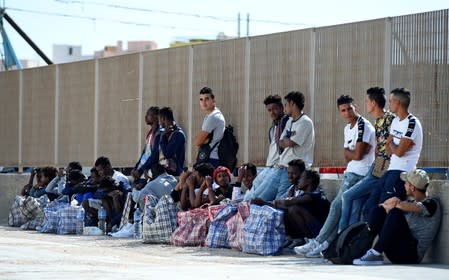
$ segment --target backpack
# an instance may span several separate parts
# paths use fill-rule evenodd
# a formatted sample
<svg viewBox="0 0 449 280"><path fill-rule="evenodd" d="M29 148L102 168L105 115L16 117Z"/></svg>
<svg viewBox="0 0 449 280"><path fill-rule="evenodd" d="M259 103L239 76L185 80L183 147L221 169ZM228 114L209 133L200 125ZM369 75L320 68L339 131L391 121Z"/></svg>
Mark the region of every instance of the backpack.
<svg viewBox="0 0 449 280"><path fill-rule="evenodd" d="M370 229L367 223L363 222L359 222L349 226L345 229L332 241L327 249L323 251L323 257L329 260L335 264L352 264L352 260L359 258L364 255L366 251L370 249L375 237L373 232Z"/></svg>
<svg viewBox="0 0 449 280"><path fill-rule="evenodd" d="M236 167L237 159L237 154L239 147L239 145L234 134L233 127L229 124L225 129L222 139L220 141L218 148L218 154L220 165L227 167L232 173Z"/></svg>

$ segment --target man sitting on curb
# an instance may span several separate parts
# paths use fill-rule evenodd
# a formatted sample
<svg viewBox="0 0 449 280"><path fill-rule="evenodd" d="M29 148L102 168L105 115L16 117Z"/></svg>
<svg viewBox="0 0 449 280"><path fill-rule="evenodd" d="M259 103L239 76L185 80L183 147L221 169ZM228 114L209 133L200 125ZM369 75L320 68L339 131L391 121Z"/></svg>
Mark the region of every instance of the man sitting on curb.
<svg viewBox="0 0 449 280"><path fill-rule="evenodd" d="M371 229L379 237L374 247L366 252L366 254L359 259L354 259L353 264L358 265L381 265L384 263L382 253L384 253L392 263L403 264L415 264L420 263L424 256L426 250L430 245L437 233L441 218L441 210L437 200L426 195L426 191L429 183L429 178L424 170L417 169L408 173L404 172L399 176L405 183L406 194L414 199L407 201L403 201L396 197L389 198L372 211L368 222Z"/></svg>

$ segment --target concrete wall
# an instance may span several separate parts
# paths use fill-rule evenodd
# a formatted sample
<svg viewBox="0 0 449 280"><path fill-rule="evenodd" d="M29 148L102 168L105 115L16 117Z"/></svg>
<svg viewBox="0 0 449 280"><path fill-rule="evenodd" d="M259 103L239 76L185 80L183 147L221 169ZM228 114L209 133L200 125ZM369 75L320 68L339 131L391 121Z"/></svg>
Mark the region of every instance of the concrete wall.
<svg viewBox="0 0 449 280"><path fill-rule="evenodd" d="M433 180L430 185L429 190L429 194L439 198L442 208L443 216L439 232L433 243L432 248L427 253L425 260L425 262L432 263L440 263L449 264L449 213L449 181L445 180ZM20 193L23 186L28 182L29 174L24 175L10 174L0 174L0 188L2 191L0 197L0 224L7 224L9 209L16 194ZM333 199L337 192L341 180L322 179L321 182L324 190L329 199Z"/></svg>

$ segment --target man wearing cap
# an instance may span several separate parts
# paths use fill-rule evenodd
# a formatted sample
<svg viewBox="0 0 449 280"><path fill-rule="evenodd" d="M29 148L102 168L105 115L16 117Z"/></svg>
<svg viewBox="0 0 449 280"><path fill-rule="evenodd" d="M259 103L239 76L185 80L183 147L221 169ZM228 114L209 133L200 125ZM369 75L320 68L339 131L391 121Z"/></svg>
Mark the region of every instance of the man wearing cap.
<svg viewBox="0 0 449 280"><path fill-rule="evenodd" d="M405 182L405 186L406 194L414 199L407 201L403 201L396 197L389 198L372 211L368 221L370 228L375 235L379 235L378 240L372 249L368 250L365 255L360 258L353 261L354 265L381 265L384 263L382 253L384 253L392 263L401 264L413 264L420 263L424 256L426 249L430 246L432 241L437 233L441 218L441 211L437 200L426 195L426 191L429 183L429 178L424 170L417 169L410 172L404 172L400 174L400 179Z"/></svg>
<svg viewBox="0 0 449 280"><path fill-rule="evenodd" d="M231 173L229 169L223 166L218 166L214 171L213 175L213 179L218 186L215 190L212 185L212 177L206 177L207 190L209 201L211 205L219 204L222 200L227 199L232 199L232 188L230 184L231 178Z"/></svg>

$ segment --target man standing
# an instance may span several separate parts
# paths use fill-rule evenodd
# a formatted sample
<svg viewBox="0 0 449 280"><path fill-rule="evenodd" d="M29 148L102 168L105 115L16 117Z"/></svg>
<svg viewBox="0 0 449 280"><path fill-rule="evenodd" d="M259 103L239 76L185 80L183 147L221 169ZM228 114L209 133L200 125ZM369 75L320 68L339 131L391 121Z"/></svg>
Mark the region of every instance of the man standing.
<svg viewBox="0 0 449 280"><path fill-rule="evenodd" d="M314 258L321 256L321 251L325 250L336 237L342 208L342 194L365 176L374 160L374 151L376 143L374 127L364 118L355 111L355 107L353 103L353 98L347 95L342 95L336 100L341 117L348 122L344 129L344 141L343 152L347 165L343 180L341 184L338 192L331 204L329 214L317 237L305 245L299 247L295 247L295 253Z"/></svg>
<svg viewBox="0 0 449 280"><path fill-rule="evenodd" d="M390 130L390 134L387 140L386 149L387 153L391 156L390 164L387 171L380 179L379 185L370 195L365 205L366 219L373 208L377 207L378 203L382 203L387 199L395 196L401 199L405 199L405 192L404 183L400 178L401 172L409 172L415 169L419 158L422 147L423 135L421 123L416 117L408 112L408 108L411 100L411 95L408 89L401 88L396 88L390 94L389 103L390 101L390 110L397 115L393 120Z"/></svg>
<svg viewBox="0 0 449 280"><path fill-rule="evenodd" d="M375 126L377 143L375 151L376 159L365 177L351 188L343 193L342 200L342 213L339 226L339 233L348 226L353 224L359 221L362 208L369 195L375 188L379 188L379 179L382 175L382 173L388 169L389 161L390 157L386 151L386 142L389 135L390 127L395 115L388 111L385 111L384 108L386 103L385 92L383 88L374 87L367 90L367 94L365 98L365 106L368 113L372 116L376 118L374 126Z"/></svg>
<svg viewBox="0 0 449 280"><path fill-rule="evenodd" d="M288 116L284 112L284 108L282 102L282 98L278 95L269 95L264 101L265 106L272 120L272 125L269 130L268 134L269 140L269 147L268 154L266 162L266 167L273 167L279 163L280 155L284 149L279 146L280 137L283 131L288 120Z"/></svg>
<svg viewBox="0 0 449 280"><path fill-rule="evenodd" d="M200 131L195 138L194 143L198 148L204 145L208 145L210 149L210 153L209 158L207 162L211 163L215 168L219 166L218 147L219 143L223 136L226 124L225 119L223 115L220 110L216 107L215 98L211 88L207 87L203 87L200 91L199 95L200 105L201 109L205 111L206 115L203 121L202 127Z"/></svg>
<svg viewBox="0 0 449 280"><path fill-rule="evenodd" d="M287 174L288 163L293 160L298 159L302 159L305 163L306 167L311 167L313 160L314 145L315 137L313 124L311 119L303 113L304 103L305 99L303 93L299 92L290 92L285 97L285 110L289 118L280 137L279 146L283 150L279 158L279 163L268 169L262 174L256 177L254 184L254 190L245 195L245 200L250 200L255 198L259 198L266 201L271 201L278 198L285 198L287 194L290 184Z"/></svg>
<svg viewBox="0 0 449 280"><path fill-rule="evenodd" d="M160 143L160 159L162 158L161 164L163 165L168 174L175 176L179 176L183 170L184 166L185 152L185 142L186 138L184 133L182 129L177 124L174 119L173 113L172 109L168 107L163 107L159 112L159 119L161 124L164 128L164 131L161 136Z"/></svg>
<svg viewBox="0 0 449 280"><path fill-rule="evenodd" d="M161 128L158 121L159 113L159 107L151 107L147 110L145 118L146 124L151 127L147 135L146 139L145 146L142 152L139 160L136 164L134 169L131 171L131 175L137 180L141 177L143 173L149 170L151 166L159 161L159 147L161 132Z"/></svg>

